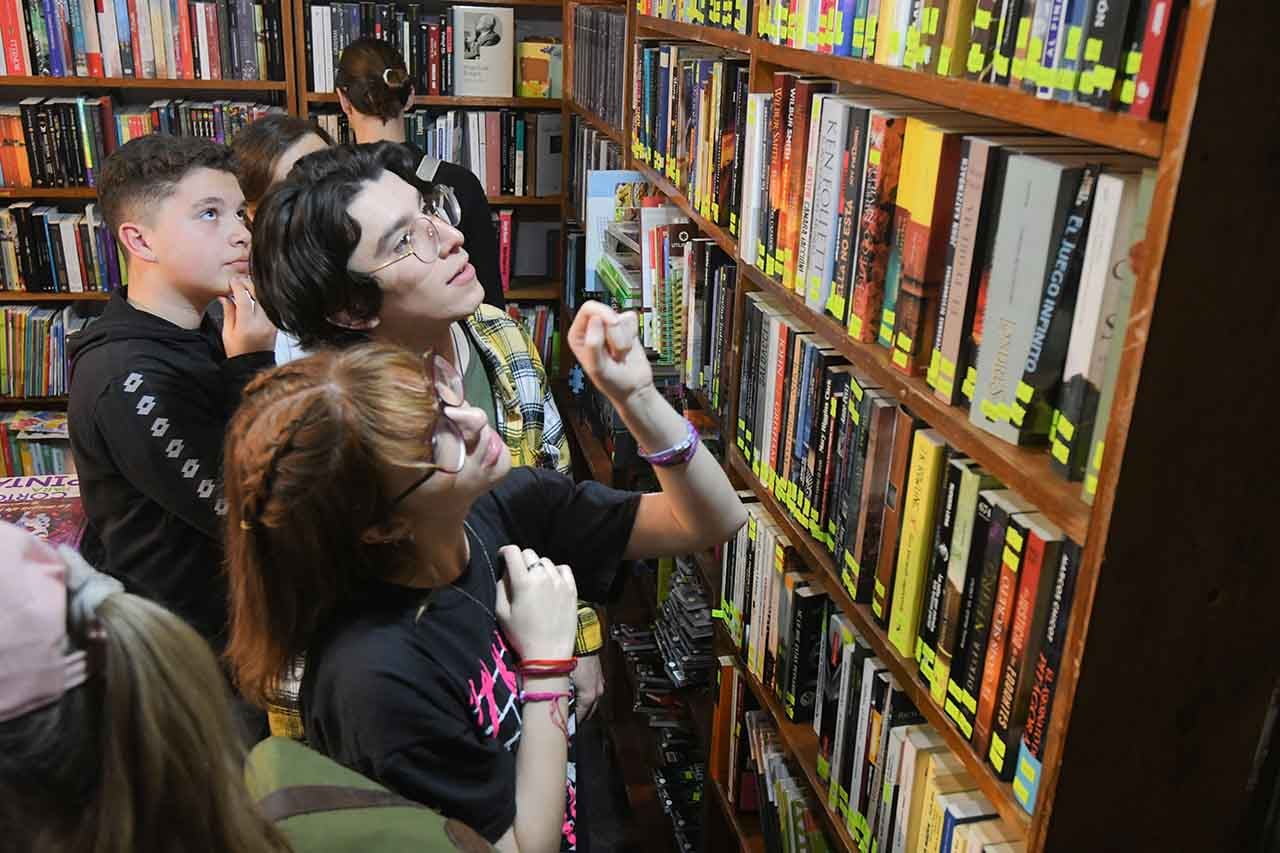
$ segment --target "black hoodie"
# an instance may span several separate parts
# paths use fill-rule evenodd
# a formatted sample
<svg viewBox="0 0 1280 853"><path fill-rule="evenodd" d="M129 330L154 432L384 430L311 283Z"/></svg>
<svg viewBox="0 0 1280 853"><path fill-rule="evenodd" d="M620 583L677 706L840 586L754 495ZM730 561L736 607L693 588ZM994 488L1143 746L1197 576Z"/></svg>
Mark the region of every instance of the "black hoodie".
<svg viewBox="0 0 1280 853"><path fill-rule="evenodd" d="M207 315L199 329L186 329L129 305L123 291L112 296L101 317L76 336L71 344L70 437L89 526L82 550L108 573L119 577L130 591L161 603L183 617L220 651L224 643L227 620L227 586L222 570L221 524L225 511L221 481L221 456L225 430L245 384L257 371L274 363L273 352L255 352L227 359L217 324Z"/></svg>

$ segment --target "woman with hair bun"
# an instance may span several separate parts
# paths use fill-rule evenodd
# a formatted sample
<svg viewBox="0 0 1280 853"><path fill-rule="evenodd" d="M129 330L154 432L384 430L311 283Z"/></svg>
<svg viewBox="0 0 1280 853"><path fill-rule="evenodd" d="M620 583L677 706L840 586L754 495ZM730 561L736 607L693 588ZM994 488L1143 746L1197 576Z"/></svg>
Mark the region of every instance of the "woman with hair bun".
<svg viewBox="0 0 1280 853"><path fill-rule="evenodd" d="M406 140L403 114L410 105L414 88L402 55L387 42L369 37L354 40L342 51L335 80L339 101L357 143L389 141L408 145L417 155L419 177L423 183L449 187L460 208L459 228L479 280L484 288L484 302L503 309L505 304L498 265L498 244L484 187L473 173L459 165L429 157Z"/></svg>

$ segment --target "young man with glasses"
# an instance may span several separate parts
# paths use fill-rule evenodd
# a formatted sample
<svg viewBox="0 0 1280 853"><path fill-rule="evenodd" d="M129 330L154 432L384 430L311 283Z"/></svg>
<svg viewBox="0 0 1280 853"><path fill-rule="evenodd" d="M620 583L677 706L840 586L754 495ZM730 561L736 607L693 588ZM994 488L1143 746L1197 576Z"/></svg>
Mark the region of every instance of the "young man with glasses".
<svg viewBox="0 0 1280 853"><path fill-rule="evenodd" d="M568 475L571 471L568 444L543 365L523 328L502 311L482 302L483 289L456 225L460 211L452 192L414 180L418 162L408 146L386 142L319 151L299 160L286 181L273 187L260 203L254 219L252 265L259 300L271 321L310 351L326 346L345 346L369 339L389 341L418 353L438 352L460 376L467 400L483 412L510 453L513 465L554 468ZM589 711L603 686L596 664L579 671L584 710ZM273 730L290 731L273 714Z"/></svg>

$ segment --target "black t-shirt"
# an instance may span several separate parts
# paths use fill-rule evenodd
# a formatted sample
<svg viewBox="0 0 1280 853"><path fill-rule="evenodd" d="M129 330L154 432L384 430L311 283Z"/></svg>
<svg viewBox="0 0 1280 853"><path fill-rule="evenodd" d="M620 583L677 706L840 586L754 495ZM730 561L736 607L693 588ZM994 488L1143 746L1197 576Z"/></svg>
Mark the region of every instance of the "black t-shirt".
<svg viewBox="0 0 1280 853"><path fill-rule="evenodd" d="M491 612L497 599L494 579L506 571L497 549L513 543L573 568L580 598L596 602L608 601L621 581L622 556L633 527L640 496L589 482L577 485L556 471L520 467L474 506L467 520L472 532L470 562L454 585L434 591L373 582L358 603L339 615L310 650L300 697L308 740L314 748L403 795L470 824L494 843L514 824L516 808L515 750L521 733L521 710L516 701L515 653L509 649ZM576 838L576 772L570 763L562 849L573 849Z"/></svg>

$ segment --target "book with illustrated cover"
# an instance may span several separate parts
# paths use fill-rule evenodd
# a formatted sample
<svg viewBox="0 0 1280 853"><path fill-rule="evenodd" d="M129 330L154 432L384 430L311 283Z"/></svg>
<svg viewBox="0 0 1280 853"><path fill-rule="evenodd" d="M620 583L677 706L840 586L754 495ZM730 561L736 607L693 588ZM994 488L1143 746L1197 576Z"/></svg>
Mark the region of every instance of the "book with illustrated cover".
<svg viewBox="0 0 1280 853"><path fill-rule="evenodd" d="M54 545L78 546L86 524L86 520L81 502L78 476L64 474L0 478L0 520L16 525Z"/></svg>
<svg viewBox="0 0 1280 853"><path fill-rule="evenodd" d="M453 6L452 10L455 39L454 68L455 96L479 96L512 97L514 87L514 64L515 50L514 9L501 7Z"/></svg>

